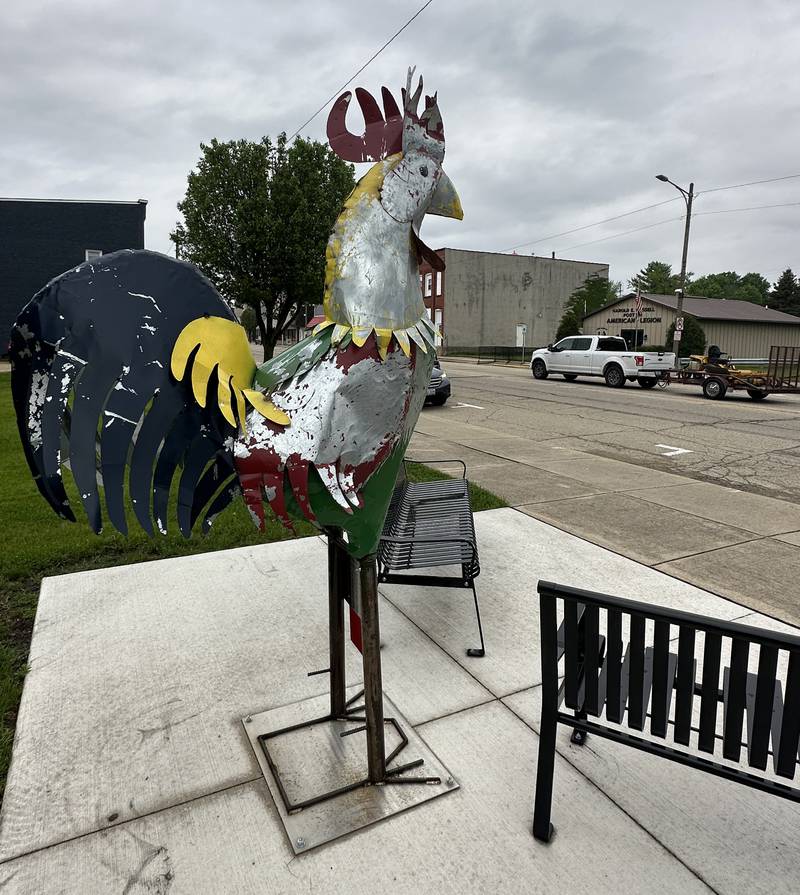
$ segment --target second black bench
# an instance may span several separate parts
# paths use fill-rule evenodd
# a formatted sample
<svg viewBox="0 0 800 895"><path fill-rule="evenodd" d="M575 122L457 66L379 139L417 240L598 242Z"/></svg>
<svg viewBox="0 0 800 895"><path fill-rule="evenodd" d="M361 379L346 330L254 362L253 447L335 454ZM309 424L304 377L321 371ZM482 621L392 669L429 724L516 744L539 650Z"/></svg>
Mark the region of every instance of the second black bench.
<svg viewBox="0 0 800 895"><path fill-rule="evenodd" d="M573 729L572 741L581 745L589 733L799 803L800 788L791 784L797 772L800 738L800 637L541 581L538 586L540 601L542 708L533 828L534 837L546 843L552 837L551 810L557 724ZM677 639L677 652L670 646Z"/></svg>
<svg viewBox="0 0 800 895"><path fill-rule="evenodd" d="M469 648L466 653L475 658L486 654L475 581L480 572L480 567L465 463L460 460L437 460L436 464L457 463L462 467L462 477L420 482L409 482L405 465L410 461L404 461L401 478L395 488L384 526L377 555L379 582L440 587L457 587L472 590L481 648ZM461 569L458 576L440 576L408 571L453 565Z"/></svg>

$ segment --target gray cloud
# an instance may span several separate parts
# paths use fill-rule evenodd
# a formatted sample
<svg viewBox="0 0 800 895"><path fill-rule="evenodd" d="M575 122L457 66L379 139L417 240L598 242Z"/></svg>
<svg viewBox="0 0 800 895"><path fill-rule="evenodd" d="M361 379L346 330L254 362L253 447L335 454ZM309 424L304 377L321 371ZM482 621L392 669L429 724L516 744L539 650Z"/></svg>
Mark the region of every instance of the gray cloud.
<svg viewBox="0 0 800 895"><path fill-rule="evenodd" d="M430 90L438 89L448 141L446 167L463 199L465 222L429 219L424 237L431 244L498 251L672 197L670 188L652 179L661 170L682 184L694 179L698 189L800 172L796 48L800 43L800 9L789 0L682 3L571 0L535 6L521 0L493 4L436 0L357 80L375 92L383 82L398 92L408 63L417 64ZM417 4L377 6L364 0L340 0L338 4L236 0L223 4L22 0L5 0L0 11L0 48L4 77L0 85L0 195L12 196L148 199L147 245L166 252L187 174L198 158L200 141L292 132L415 10ZM694 222L689 266L698 273L725 269L758 270L773 280L784 266L800 267L797 241L800 207L704 216ZM680 202L519 250L609 262L613 278L625 280L654 256L679 263L682 223L675 222L603 242L586 243L681 214ZM711 194L698 198L697 212L800 200L800 180ZM324 112L303 133L324 139Z"/></svg>

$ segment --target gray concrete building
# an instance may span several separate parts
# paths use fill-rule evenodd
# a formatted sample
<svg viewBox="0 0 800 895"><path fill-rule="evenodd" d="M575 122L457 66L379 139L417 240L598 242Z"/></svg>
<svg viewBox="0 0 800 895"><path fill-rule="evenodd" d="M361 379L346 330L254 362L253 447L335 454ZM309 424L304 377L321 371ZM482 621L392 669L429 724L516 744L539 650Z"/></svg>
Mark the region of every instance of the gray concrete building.
<svg viewBox="0 0 800 895"><path fill-rule="evenodd" d="M716 345L733 357L748 358L767 358L771 345L800 346L800 318L746 301L715 299L687 296L684 300L684 314L695 318L705 333L706 348L710 345ZM632 346L665 345L667 332L677 315L677 296L642 293L643 304L641 316L636 316L635 303L636 293L632 292L586 316L583 321L583 334L621 335Z"/></svg>
<svg viewBox="0 0 800 895"><path fill-rule="evenodd" d="M446 269L439 275L425 262L420 269L425 300L432 318L439 324L444 336L445 351L453 347L472 348L484 345L541 347L553 340L568 297L591 276L608 277L608 264L445 248L437 252L445 261Z"/></svg>

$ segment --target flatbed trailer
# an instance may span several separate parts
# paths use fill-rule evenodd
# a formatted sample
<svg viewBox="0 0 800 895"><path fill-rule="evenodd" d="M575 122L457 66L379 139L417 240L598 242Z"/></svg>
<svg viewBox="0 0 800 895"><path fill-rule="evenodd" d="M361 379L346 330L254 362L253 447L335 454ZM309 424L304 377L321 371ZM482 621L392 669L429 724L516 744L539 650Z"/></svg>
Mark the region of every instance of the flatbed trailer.
<svg viewBox="0 0 800 895"><path fill-rule="evenodd" d="M771 393L800 393L800 347L788 346L771 346L766 371L758 370L738 369L722 360L712 362L705 358L693 358L695 364L669 371L668 382L683 385L692 385L701 387L705 397L714 400L722 399L729 390L745 390L752 400L763 400Z"/></svg>

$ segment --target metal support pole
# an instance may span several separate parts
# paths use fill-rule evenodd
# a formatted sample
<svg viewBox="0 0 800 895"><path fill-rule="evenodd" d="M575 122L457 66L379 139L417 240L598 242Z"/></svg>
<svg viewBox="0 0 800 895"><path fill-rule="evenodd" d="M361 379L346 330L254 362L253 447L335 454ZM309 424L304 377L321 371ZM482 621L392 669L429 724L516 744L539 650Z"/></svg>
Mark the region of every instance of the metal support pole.
<svg viewBox="0 0 800 895"><path fill-rule="evenodd" d="M346 708L345 645L344 602L349 593L342 588L349 587L349 559L337 542L337 533L331 532L328 537L328 576L329 598L329 644L330 694L331 716L336 717L344 716Z"/></svg>
<svg viewBox="0 0 800 895"><path fill-rule="evenodd" d="M690 182L688 193L679 187L677 187L683 195L686 205L686 215L684 237L676 314L676 318L682 318L683 314L688 248L692 206L694 195L694 184ZM680 345L680 338L676 327L672 349L676 357L676 366Z"/></svg>
<svg viewBox="0 0 800 895"><path fill-rule="evenodd" d="M361 592L361 617L365 713L367 730L368 775L370 783L383 783L386 777L386 770L381 660L376 557L371 555L359 560L359 572Z"/></svg>

